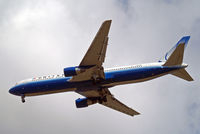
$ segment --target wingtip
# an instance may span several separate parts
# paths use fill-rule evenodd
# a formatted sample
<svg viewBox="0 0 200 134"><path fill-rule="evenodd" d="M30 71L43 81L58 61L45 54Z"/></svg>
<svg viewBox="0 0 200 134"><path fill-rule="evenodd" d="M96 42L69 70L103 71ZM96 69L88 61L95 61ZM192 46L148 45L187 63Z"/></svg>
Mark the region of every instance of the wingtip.
<svg viewBox="0 0 200 134"><path fill-rule="evenodd" d="M113 21L111 20L106 20L102 23L111 23Z"/></svg>
<svg viewBox="0 0 200 134"><path fill-rule="evenodd" d="M188 79L189 82L194 81L194 79L192 77L189 81Z"/></svg>
<svg viewBox="0 0 200 134"><path fill-rule="evenodd" d="M142 113L136 113L138 114L134 114L136 115L140 115Z"/></svg>
<svg viewBox="0 0 200 134"><path fill-rule="evenodd" d="M135 111L135 112L132 116L140 115L140 113Z"/></svg>
<svg viewBox="0 0 200 134"><path fill-rule="evenodd" d="M132 116L133 117L137 115L140 115L140 113L136 113L130 116Z"/></svg>

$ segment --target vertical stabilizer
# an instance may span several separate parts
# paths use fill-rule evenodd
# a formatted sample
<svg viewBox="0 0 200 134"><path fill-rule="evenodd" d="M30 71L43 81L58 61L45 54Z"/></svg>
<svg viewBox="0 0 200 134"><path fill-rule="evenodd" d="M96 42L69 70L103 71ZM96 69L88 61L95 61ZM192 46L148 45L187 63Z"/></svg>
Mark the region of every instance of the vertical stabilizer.
<svg viewBox="0 0 200 134"><path fill-rule="evenodd" d="M166 53L165 58L166 61L163 66L170 66L181 65L183 61L184 51L185 47L187 44L190 38L190 36L186 36L182 38L170 51Z"/></svg>

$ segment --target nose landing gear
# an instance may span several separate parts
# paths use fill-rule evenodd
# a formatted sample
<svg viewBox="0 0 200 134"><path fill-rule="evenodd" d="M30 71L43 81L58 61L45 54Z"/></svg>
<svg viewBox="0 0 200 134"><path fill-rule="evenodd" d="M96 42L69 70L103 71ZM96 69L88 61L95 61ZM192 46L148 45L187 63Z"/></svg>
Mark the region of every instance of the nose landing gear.
<svg viewBox="0 0 200 134"><path fill-rule="evenodd" d="M25 95L23 95L25 94L21 95L21 99L22 103L25 103Z"/></svg>

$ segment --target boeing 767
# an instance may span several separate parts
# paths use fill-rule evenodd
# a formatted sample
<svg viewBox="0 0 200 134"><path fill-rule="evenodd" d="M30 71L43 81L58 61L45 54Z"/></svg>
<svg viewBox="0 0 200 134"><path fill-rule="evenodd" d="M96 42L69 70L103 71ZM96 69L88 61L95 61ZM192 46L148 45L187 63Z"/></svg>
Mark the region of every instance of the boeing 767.
<svg viewBox="0 0 200 134"><path fill-rule="evenodd" d="M48 94L64 92L73 91L85 97L86 98L80 98L75 101L77 108L81 108L98 103L131 116L138 115L139 113L131 108L125 105L118 100L113 96L109 90L109 88L119 85L146 81L169 74L173 75L188 81L193 81L192 77L187 73L185 69L188 65L183 63L184 50L189 40L190 36L186 36L181 39L170 51L166 53L163 59L157 62L153 63L141 64L114 68L104 69L103 64L105 60L106 53L108 42L108 35L111 24L111 20L106 20L101 26L90 46L87 52L78 66L64 68L64 75L52 75L34 78L24 80L19 82L13 87L9 91L10 93L15 95L20 96L23 103L25 102L25 97L32 96Z"/></svg>

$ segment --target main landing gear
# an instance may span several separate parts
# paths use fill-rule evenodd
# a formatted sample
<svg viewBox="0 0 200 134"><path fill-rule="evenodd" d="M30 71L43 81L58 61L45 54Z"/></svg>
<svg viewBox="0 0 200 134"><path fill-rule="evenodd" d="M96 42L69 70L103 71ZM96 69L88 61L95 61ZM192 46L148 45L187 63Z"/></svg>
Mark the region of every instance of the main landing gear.
<svg viewBox="0 0 200 134"><path fill-rule="evenodd" d="M25 103L25 95L23 95L25 94L21 95L21 99L22 103Z"/></svg>
<svg viewBox="0 0 200 134"><path fill-rule="evenodd" d="M103 102L107 102L107 96L102 96L104 97L100 97L98 101L101 105Z"/></svg>
<svg viewBox="0 0 200 134"><path fill-rule="evenodd" d="M97 75L93 75L92 79L93 85L94 85L98 84L101 80L103 78L98 77Z"/></svg>

